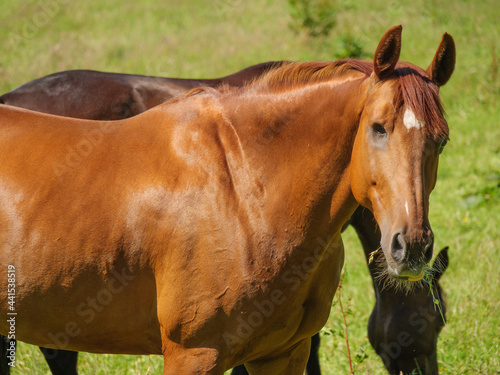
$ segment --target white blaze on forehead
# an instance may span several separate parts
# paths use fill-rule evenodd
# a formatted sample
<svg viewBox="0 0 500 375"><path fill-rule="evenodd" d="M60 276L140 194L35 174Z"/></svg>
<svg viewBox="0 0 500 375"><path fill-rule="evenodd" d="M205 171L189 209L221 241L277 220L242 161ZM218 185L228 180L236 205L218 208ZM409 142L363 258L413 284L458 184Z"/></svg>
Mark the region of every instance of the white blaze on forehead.
<svg viewBox="0 0 500 375"><path fill-rule="evenodd" d="M408 131L413 128L421 129L424 125L424 123L418 120L412 110L408 108L406 108L404 115L403 122L405 126L406 126Z"/></svg>

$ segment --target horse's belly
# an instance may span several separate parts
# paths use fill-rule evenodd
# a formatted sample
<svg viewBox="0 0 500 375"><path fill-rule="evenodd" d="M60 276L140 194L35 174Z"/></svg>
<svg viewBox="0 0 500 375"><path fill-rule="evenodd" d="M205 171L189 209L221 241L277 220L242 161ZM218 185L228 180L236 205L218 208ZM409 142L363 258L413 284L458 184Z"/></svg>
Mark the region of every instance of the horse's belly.
<svg viewBox="0 0 500 375"><path fill-rule="evenodd" d="M85 273L61 284L55 278L51 281L49 276L35 279L21 275L16 279L15 304L9 305L3 297L1 303L1 311L8 311L11 306L15 323L4 320L0 321L0 333L5 334L12 332L11 326L14 325L13 333L16 339L43 347L81 351L123 354L161 354L161 344L160 329L156 312L156 290L154 280L148 275L126 271L110 270L104 278L101 274Z"/></svg>

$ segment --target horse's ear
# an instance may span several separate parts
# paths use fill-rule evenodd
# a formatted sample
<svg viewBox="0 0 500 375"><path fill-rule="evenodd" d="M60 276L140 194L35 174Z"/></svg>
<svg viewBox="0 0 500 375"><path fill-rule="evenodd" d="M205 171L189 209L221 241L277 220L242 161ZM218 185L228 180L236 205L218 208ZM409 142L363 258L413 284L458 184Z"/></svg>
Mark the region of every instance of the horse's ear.
<svg viewBox="0 0 500 375"><path fill-rule="evenodd" d="M434 262L435 267L432 267L435 269L434 278L437 282L439 280L447 268L449 263L448 251L448 247L444 247L439 253L436 258Z"/></svg>
<svg viewBox="0 0 500 375"><path fill-rule="evenodd" d="M443 36L440 44L432 62L428 68L427 71L430 76L435 83L439 86L443 86L449 79L454 71L456 54L455 44L453 39L450 34L445 33Z"/></svg>
<svg viewBox="0 0 500 375"><path fill-rule="evenodd" d="M401 48L401 40L402 26L400 25L391 28L384 34L376 50L374 58L374 73L380 80L392 74L399 59Z"/></svg>

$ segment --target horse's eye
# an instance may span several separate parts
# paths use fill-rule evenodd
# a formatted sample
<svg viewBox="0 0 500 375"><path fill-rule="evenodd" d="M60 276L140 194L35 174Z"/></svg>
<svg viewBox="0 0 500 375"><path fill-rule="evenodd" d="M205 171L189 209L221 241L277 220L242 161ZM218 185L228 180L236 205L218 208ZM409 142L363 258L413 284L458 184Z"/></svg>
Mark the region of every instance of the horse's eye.
<svg viewBox="0 0 500 375"><path fill-rule="evenodd" d="M445 146L446 146L447 142L447 140L445 139L443 140L442 140L439 146L439 153L440 155L443 151Z"/></svg>
<svg viewBox="0 0 500 375"><path fill-rule="evenodd" d="M376 123L372 125L372 131L378 136L382 137L386 137L387 135L387 133L383 125Z"/></svg>

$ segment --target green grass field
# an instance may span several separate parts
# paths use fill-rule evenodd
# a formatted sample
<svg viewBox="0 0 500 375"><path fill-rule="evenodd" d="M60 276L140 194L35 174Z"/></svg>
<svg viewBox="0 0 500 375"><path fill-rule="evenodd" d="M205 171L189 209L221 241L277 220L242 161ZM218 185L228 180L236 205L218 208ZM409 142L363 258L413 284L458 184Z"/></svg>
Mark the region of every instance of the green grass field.
<svg viewBox="0 0 500 375"><path fill-rule="evenodd" d="M174 77L212 77L226 75L256 63L272 60L329 60L337 58L345 35L353 37L370 59L384 31L394 25L403 24L402 60L410 61L426 68L433 57L443 32L449 32L455 39L458 54L456 70L451 80L441 91L450 127L451 140L441 158L437 188L432 195L430 217L436 238L436 249L450 246L450 265L442 280L448 303L448 321L439 338L438 353L440 374L500 374L500 115L497 101L499 90L498 69L500 8L496 0L413 1L335 0L337 22L329 37L312 40L304 34L295 34L288 25L292 22L287 1L254 0L170 1L91 0L84 2L61 0L31 1L3 0L0 4L0 92L5 92L33 79L58 71L79 68ZM370 346L366 333L367 322L374 300L371 283L359 242L353 231L349 229L345 237L347 275L343 284L343 303L348 309L349 342L357 374L385 374L382 362ZM160 356L135 356L93 355L84 353L79 357L80 374L160 374L163 362ZM339 305L335 302L328 324L322 332L321 362L325 374L349 374L349 367ZM20 343L17 356L18 364L12 374L48 374L49 370L37 348Z"/></svg>

